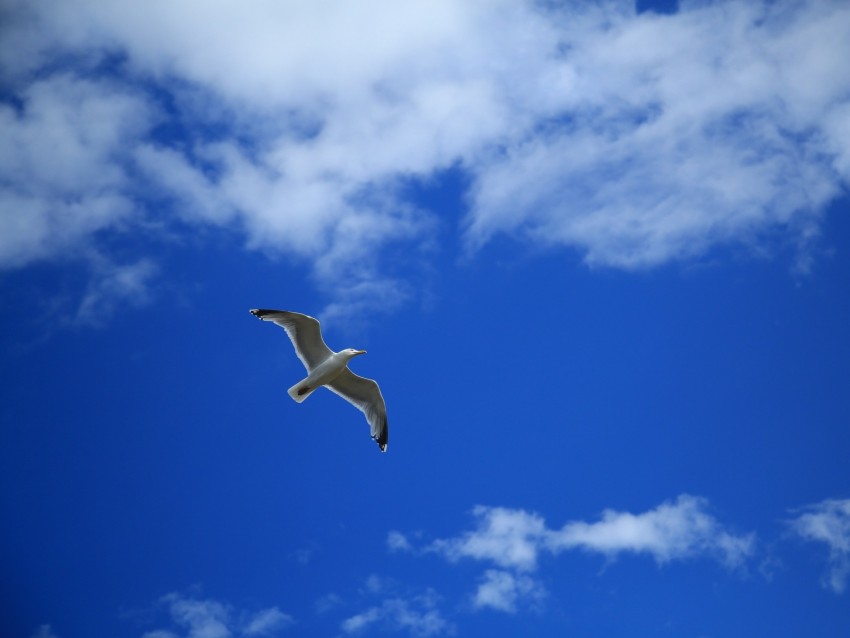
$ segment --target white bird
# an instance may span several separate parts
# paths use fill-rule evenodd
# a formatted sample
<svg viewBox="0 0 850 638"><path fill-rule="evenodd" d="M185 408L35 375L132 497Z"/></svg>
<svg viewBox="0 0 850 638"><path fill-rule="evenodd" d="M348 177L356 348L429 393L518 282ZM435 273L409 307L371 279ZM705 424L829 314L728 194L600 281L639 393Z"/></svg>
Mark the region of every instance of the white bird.
<svg viewBox="0 0 850 638"><path fill-rule="evenodd" d="M297 355L307 370L308 376L290 388L287 393L299 404L319 387L324 386L352 404L364 413L371 429L371 435L382 452L386 452L388 441L388 428L385 403L377 383L373 380L358 376L348 369L347 364L354 356L366 354L365 350L346 349L339 352L331 351L322 338L320 324L315 318L294 312L264 309L251 309L250 313L264 321L270 321L284 328L294 347Z"/></svg>

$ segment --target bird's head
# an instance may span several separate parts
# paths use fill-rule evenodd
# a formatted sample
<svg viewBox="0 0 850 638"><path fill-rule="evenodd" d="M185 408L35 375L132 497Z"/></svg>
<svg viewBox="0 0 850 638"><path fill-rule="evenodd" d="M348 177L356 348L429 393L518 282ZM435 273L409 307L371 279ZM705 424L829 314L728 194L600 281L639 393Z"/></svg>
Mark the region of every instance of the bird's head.
<svg viewBox="0 0 850 638"><path fill-rule="evenodd" d="M359 350L348 348L342 352L350 359L356 356L366 354L366 350Z"/></svg>

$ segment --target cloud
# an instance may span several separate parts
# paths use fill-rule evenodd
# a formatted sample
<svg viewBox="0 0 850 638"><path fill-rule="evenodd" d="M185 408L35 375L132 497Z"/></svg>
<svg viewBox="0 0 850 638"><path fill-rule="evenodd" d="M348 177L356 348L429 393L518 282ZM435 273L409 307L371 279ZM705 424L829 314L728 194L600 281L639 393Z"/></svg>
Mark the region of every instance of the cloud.
<svg viewBox="0 0 850 638"><path fill-rule="evenodd" d="M556 63L561 69L559 122L509 144L504 153L484 161L474 185L466 239L477 245L497 233L521 234L531 241L576 247L588 263L627 268L644 267L700 255L716 244L756 242L760 235L779 228L799 237L817 223L819 211L840 192L849 175L843 170L846 153L833 145L846 134L848 77L838 72L839 60L850 54L846 33L850 25L850 9L838 2L735 3L731 2L683 3L679 14L661 16L614 10L611 2L584 5L560 34L567 52Z"/></svg>
<svg viewBox="0 0 850 638"><path fill-rule="evenodd" d="M0 269L19 268L39 260L64 257L87 246L96 233L127 228L139 213L132 194L133 187L128 167L128 151L150 125L152 115L149 105L135 92L108 80L82 79L66 72L33 81L20 91L20 107L0 103L0 127L4 140L0 147Z"/></svg>
<svg viewBox="0 0 850 638"><path fill-rule="evenodd" d="M371 607L365 611L350 617L341 623L341 629L348 634L356 634L371 625L378 624L395 631L407 631L414 636L428 636L454 633L454 626L447 621L436 607L436 596L432 591L425 594L408 599L396 597L386 600L379 606Z"/></svg>
<svg viewBox="0 0 850 638"><path fill-rule="evenodd" d="M158 268L152 260L144 258L134 263L118 265L99 258L92 259L94 275L90 279L86 290L77 310L76 317L78 323L94 325L102 324L106 320L123 304L135 306L145 304L149 299L149 283L156 275Z"/></svg>
<svg viewBox="0 0 850 638"><path fill-rule="evenodd" d="M817 504L806 507L805 512L788 523L792 531L804 540L826 544L829 549L829 570L824 579L824 586L830 588L837 594L843 593L850 573L850 499L829 499Z"/></svg>
<svg viewBox="0 0 850 638"><path fill-rule="evenodd" d="M622 553L647 553L660 563L704 555L718 560L731 568L740 566L746 558L752 554L755 540L755 534L735 535L729 532L707 512L708 507L706 499L681 494L675 502L666 502L652 510L639 514L606 510L602 516L602 520L594 523L572 522L565 525L561 530L555 531L547 538L547 547L554 552L570 549L580 549L613 557Z"/></svg>
<svg viewBox="0 0 850 638"><path fill-rule="evenodd" d="M367 626L379 620L383 615L382 610L376 607L372 607L364 612L355 615L345 620L341 624L341 629L346 633L357 633Z"/></svg>
<svg viewBox="0 0 850 638"><path fill-rule="evenodd" d="M293 618L275 606L254 612L236 609L230 604L212 599L201 599L189 597L173 592L163 597L160 602L166 606L175 628L153 630L144 634L144 638L230 638L234 636L275 636L295 623Z"/></svg>
<svg viewBox="0 0 850 638"><path fill-rule="evenodd" d="M57 638L56 634L53 631L49 624L45 624L40 626L36 632L32 636L32 638Z"/></svg>
<svg viewBox="0 0 850 638"><path fill-rule="evenodd" d="M536 569L539 555L543 552L555 554L567 550L577 549L602 554L612 559L623 553L646 553L661 563L704 555L715 558L730 567L737 567L753 552L754 534L737 536L728 532L708 513L705 499L682 494L675 502L666 502L649 511L639 514L606 510L599 521L591 523L579 521L569 522L559 529L550 529L539 515L516 509L479 506L472 511L477 523L477 529L455 538L437 540L428 548L453 561L465 558L488 561L500 567L527 573Z"/></svg>
<svg viewBox="0 0 850 638"><path fill-rule="evenodd" d="M212 600L205 600L187 599L175 594L165 597L164 601L168 603L173 620L179 625L188 629L188 638L229 638L232 634L229 627L231 614L228 606L220 602Z"/></svg>
<svg viewBox="0 0 850 638"><path fill-rule="evenodd" d="M243 635L250 636L261 636L272 635L276 633L280 630L293 624L294 620L290 615L282 612L276 607L272 607L256 613L248 622L242 631Z"/></svg>
<svg viewBox="0 0 850 638"><path fill-rule="evenodd" d="M387 544L388 548L391 552L400 551L410 551L413 547L405 535L395 530L391 530L388 534L387 539Z"/></svg>
<svg viewBox="0 0 850 638"><path fill-rule="evenodd" d="M326 614L332 610L340 607L344 604L344 600L338 595L334 593L330 593L323 596L316 600L313 606L314 610L317 614Z"/></svg>
<svg viewBox="0 0 850 638"><path fill-rule="evenodd" d="M697 257L719 244L757 245L778 234L803 252L810 250L823 210L850 181L850 79L844 69L850 54L850 8L840 0L682 2L674 15L636 14L633 2L553 3L513 0L478 3L372 0L356 6L335 0L317 6L256 0L246 4L150 1L143 8L95 0L8 2L0 34L0 81L8 97L0 107L0 269L63 258L82 248L105 251L104 232L128 235L156 225L166 234L210 225L240 233L247 248L308 264L313 282L330 296L332 314L373 295L377 307L403 303L417 287L410 284L446 224L457 228L470 252L501 234L527 242L576 250L587 263L630 269ZM448 170L462 172L469 184L466 211L423 211L409 194L409 184L437 188Z"/></svg>
<svg viewBox="0 0 850 638"><path fill-rule="evenodd" d="M121 264L99 244L98 238L131 232L144 222L144 213L135 196L131 149L152 123L152 109L137 92L105 79L83 79L64 72L34 81L22 92L20 108L0 104L0 129L7 138L0 145L0 270L22 268L40 261L53 260L65 263L82 262L90 273L74 312L60 312L60 317L73 316L76 324L103 324L119 304L139 305L148 299L148 286L158 269L153 259L146 257Z"/></svg>
<svg viewBox="0 0 850 638"><path fill-rule="evenodd" d="M519 509L478 506L472 512L476 522L475 529L454 537L436 540L417 551L440 554L451 562L470 559L492 564L498 568L486 570L473 597L473 606L514 613L519 603L538 604L545 596L547 590L530 575L537 570L541 556L547 554L556 555L567 550L578 550L604 555L609 561L628 553L649 555L659 564L702 557L714 559L730 569L740 568L754 552L755 534L736 535L729 531L710 514L706 499L682 494L675 501L663 503L655 508L639 514L606 510L602 513L601 520L593 522L571 521L559 528L550 528L540 515Z"/></svg>
<svg viewBox="0 0 850 638"><path fill-rule="evenodd" d="M382 578L373 574L366 579L362 593L369 599L380 598L381 603L370 605L363 611L348 617L339 626L345 634L357 634L372 626L378 626L386 630L407 632L414 636L428 636L444 634L454 634L455 626L444 617L439 608L440 597L434 590L428 589L421 593L400 592L396 583L391 579Z"/></svg>
<svg viewBox="0 0 850 638"><path fill-rule="evenodd" d="M513 614L517 609L517 602L521 599L534 601L542 599L546 594L545 589L526 574L516 574L509 571L487 569L473 597L473 607L478 608L489 608Z"/></svg>
<svg viewBox="0 0 850 638"><path fill-rule="evenodd" d="M545 547L549 532L543 519L538 515L521 510L495 507L476 506L472 512L477 521L478 526L476 530L455 538L437 540L431 545L431 549L443 555L451 561L467 558L492 562L501 567L512 568L523 571L531 571L537 568L537 559L539 551Z"/></svg>

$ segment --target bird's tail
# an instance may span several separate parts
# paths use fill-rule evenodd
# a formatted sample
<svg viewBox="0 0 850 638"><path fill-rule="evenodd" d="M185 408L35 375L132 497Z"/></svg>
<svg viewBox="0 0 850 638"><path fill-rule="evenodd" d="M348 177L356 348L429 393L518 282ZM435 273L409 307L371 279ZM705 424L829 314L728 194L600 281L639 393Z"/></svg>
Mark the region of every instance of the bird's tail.
<svg viewBox="0 0 850 638"><path fill-rule="evenodd" d="M307 397L319 387L319 385L311 386L307 384L307 380L306 378L288 389L288 393L292 399L299 403L303 402Z"/></svg>

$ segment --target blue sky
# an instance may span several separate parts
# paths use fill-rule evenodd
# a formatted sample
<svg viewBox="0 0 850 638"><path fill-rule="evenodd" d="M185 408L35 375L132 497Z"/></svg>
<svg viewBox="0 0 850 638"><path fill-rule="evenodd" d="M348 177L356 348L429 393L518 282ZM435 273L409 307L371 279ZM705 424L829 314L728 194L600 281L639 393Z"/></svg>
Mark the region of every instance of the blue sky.
<svg viewBox="0 0 850 638"><path fill-rule="evenodd" d="M850 631L850 195L850 9L844 1L496 2L235 3L12 0L0 19L0 438L0 601L5 635L27 638L217 638L263 636L838 636ZM390 418L390 450L379 453L361 414L325 390L298 406L285 393L304 373L283 331L247 314L252 307L286 308L320 317L329 346L367 349L350 367L380 383Z"/></svg>

